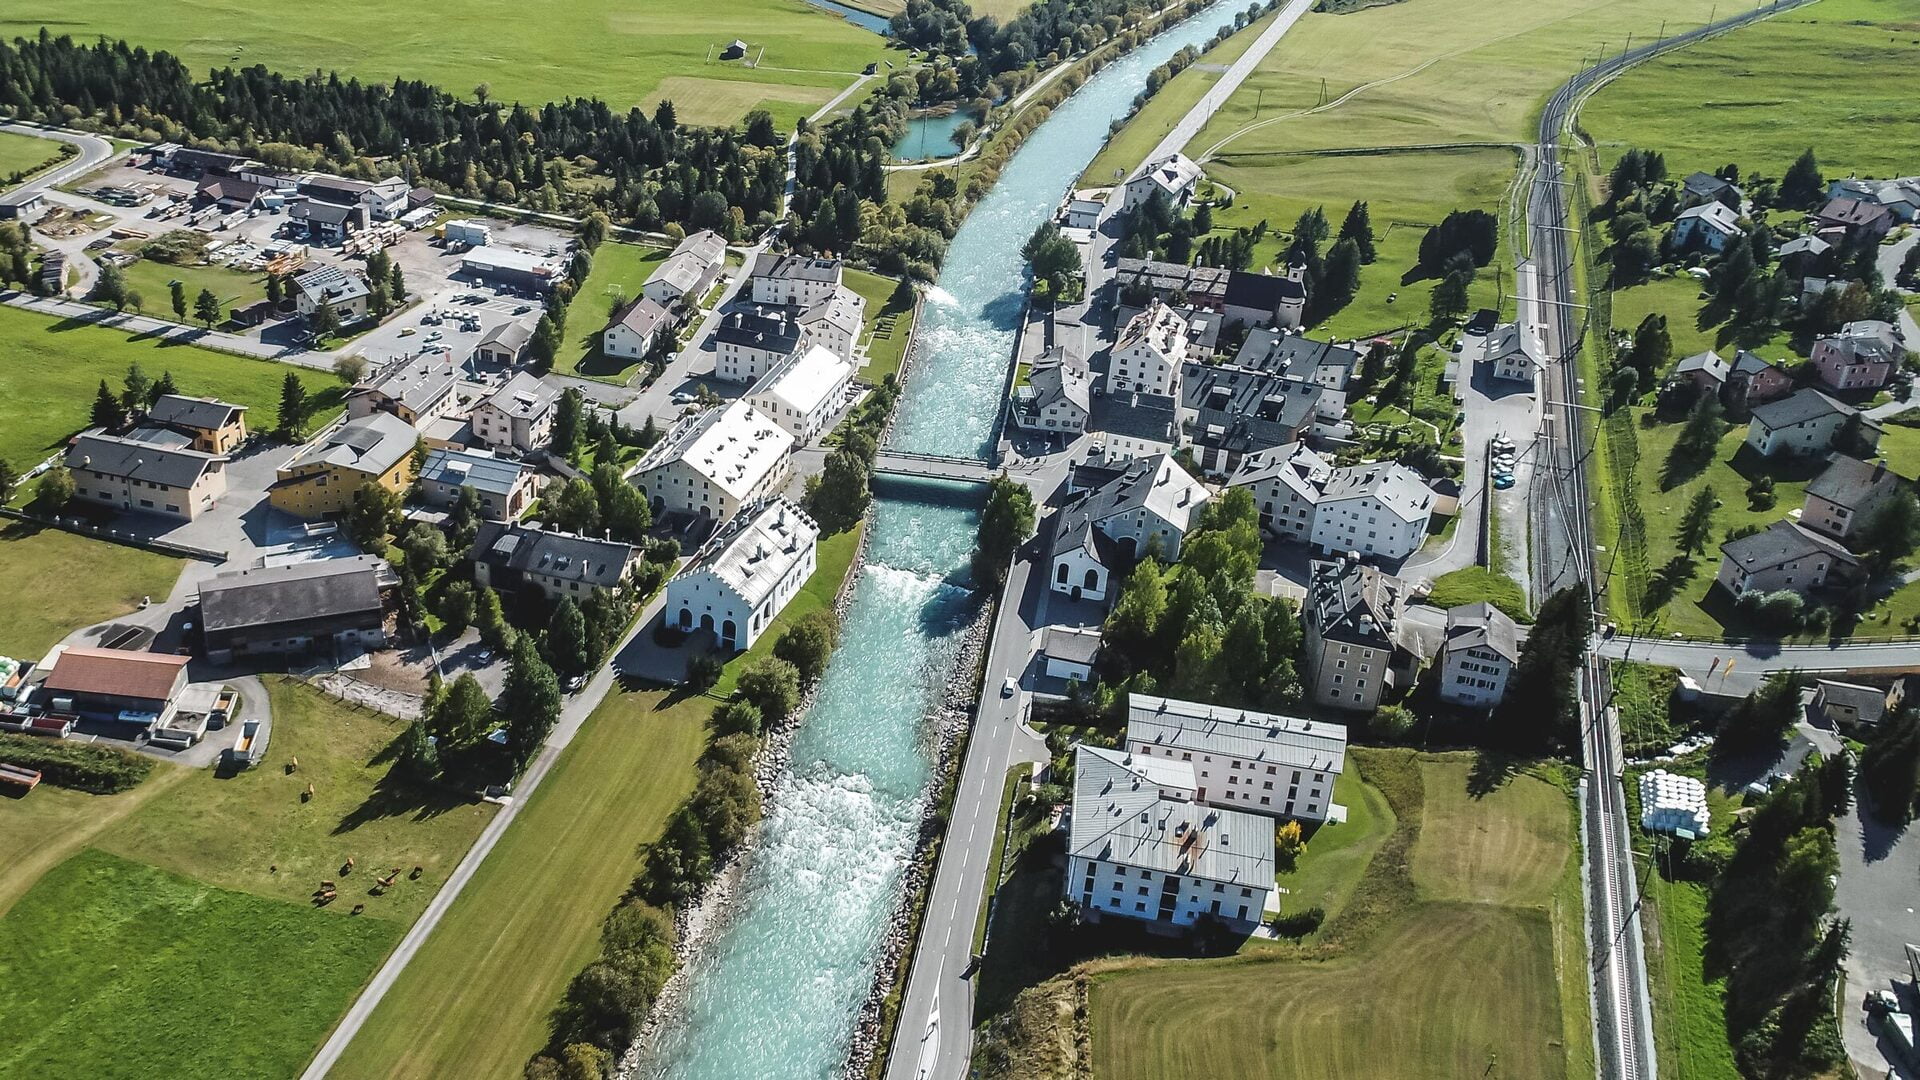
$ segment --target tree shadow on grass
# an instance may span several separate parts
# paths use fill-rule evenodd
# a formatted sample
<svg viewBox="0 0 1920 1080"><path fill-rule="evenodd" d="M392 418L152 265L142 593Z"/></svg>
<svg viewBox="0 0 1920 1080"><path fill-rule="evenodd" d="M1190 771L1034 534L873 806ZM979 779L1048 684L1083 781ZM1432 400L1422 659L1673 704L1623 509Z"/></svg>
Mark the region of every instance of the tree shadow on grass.
<svg viewBox="0 0 1920 1080"><path fill-rule="evenodd" d="M1468 775L1466 789L1469 796L1475 799L1481 799L1498 791L1521 772L1522 760L1506 753L1492 750L1485 750L1476 755Z"/></svg>
<svg viewBox="0 0 1920 1080"><path fill-rule="evenodd" d="M1677 554L1655 573L1648 585L1646 600L1647 611L1656 611L1666 606L1693 577L1695 566L1693 559L1684 553Z"/></svg>
<svg viewBox="0 0 1920 1080"><path fill-rule="evenodd" d="M465 793L445 788L422 785L403 778L390 771L376 784L374 791L360 805L341 818L332 831L335 836L353 832L362 826L382 819L406 816L417 822L429 820L460 807L471 805L475 800Z"/></svg>

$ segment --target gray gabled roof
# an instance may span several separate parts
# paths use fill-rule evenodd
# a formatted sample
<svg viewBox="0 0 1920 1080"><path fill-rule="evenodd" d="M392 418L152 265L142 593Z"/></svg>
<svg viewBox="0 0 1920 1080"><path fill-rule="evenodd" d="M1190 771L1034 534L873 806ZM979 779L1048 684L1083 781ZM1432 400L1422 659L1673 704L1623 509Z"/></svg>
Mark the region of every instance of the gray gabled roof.
<svg viewBox="0 0 1920 1080"><path fill-rule="evenodd" d="M1729 541L1721 545L1722 555L1748 573L1762 571L1792 561L1825 553L1838 561L1851 565L1857 563L1856 557L1842 545L1791 521L1779 520L1760 532Z"/></svg>
<svg viewBox="0 0 1920 1080"><path fill-rule="evenodd" d="M493 345L517 354L528 346L533 335L533 328L518 320L495 325L485 333L477 343L477 348Z"/></svg>
<svg viewBox="0 0 1920 1080"><path fill-rule="evenodd" d="M140 432L125 436L112 435L95 427L76 436L65 455L64 464L71 470L96 472L119 479L131 480L177 488L190 488L208 468L226 458L139 436Z"/></svg>
<svg viewBox="0 0 1920 1080"><path fill-rule="evenodd" d="M523 371L515 374L482 402L509 416L534 420L552 408L562 395L561 388L543 382L539 377Z"/></svg>
<svg viewBox="0 0 1920 1080"><path fill-rule="evenodd" d="M1395 643L1395 629L1405 591L1404 582L1372 566L1344 558L1311 561L1306 607L1303 612L1325 637L1387 649Z"/></svg>
<svg viewBox="0 0 1920 1080"><path fill-rule="evenodd" d="M1343 771L1347 739L1346 726L1302 718L1135 693L1129 695L1127 740L1151 745L1337 774Z"/></svg>
<svg viewBox="0 0 1920 1080"><path fill-rule="evenodd" d="M752 311L738 310L725 316L713 334L715 342L779 353L791 353L798 349L801 337L799 325L783 314L772 314L756 309Z"/></svg>
<svg viewBox="0 0 1920 1080"><path fill-rule="evenodd" d="M672 317L666 308L652 299L643 295L613 312L606 330L617 326L622 326L643 337L650 338L660 326Z"/></svg>
<svg viewBox="0 0 1920 1080"><path fill-rule="evenodd" d="M1712 349L1683 358L1675 366L1674 371L1676 375L1687 374L1697 371L1705 374L1716 382L1724 382L1730 369L1728 363Z"/></svg>
<svg viewBox="0 0 1920 1080"><path fill-rule="evenodd" d="M419 436L412 426L390 413L376 411L367 416L350 420L303 447L282 469L282 473L319 464L348 469L376 476L383 474L412 452Z"/></svg>
<svg viewBox="0 0 1920 1080"><path fill-rule="evenodd" d="M597 587L612 587L621 583L636 554L632 546L624 542L581 536L512 523L484 523L479 529L469 556L476 562L521 572L580 582Z"/></svg>
<svg viewBox="0 0 1920 1080"><path fill-rule="evenodd" d="M1858 509L1881 498L1885 492L1898 488L1903 482L1902 478L1888 469L1884 461L1868 463L1839 452L1829 455L1827 467L1807 485L1806 495L1824 499L1839 506Z"/></svg>
<svg viewBox="0 0 1920 1080"><path fill-rule="evenodd" d="M1161 788L1176 789L1192 784L1192 769L1175 762L1157 762L1083 744L1077 748L1069 851L1073 856L1213 881L1239 883L1267 892L1274 886L1274 820L1268 817L1161 796Z"/></svg>
<svg viewBox="0 0 1920 1080"><path fill-rule="evenodd" d="M1445 649L1485 648L1490 649L1511 662L1518 660L1517 628L1512 619L1492 604L1483 601L1447 609L1446 614Z"/></svg>
<svg viewBox="0 0 1920 1080"><path fill-rule="evenodd" d="M1311 380L1337 389L1345 386L1352 373L1362 360L1362 353L1348 345L1319 341L1291 331L1257 327L1250 330L1233 360L1234 366Z"/></svg>
<svg viewBox="0 0 1920 1080"><path fill-rule="evenodd" d="M380 588L392 577L386 561L379 557L362 555L217 574L199 586L202 627L213 632L364 613L377 623L383 610Z"/></svg>
<svg viewBox="0 0 1920 1080"><path fill-rule="evenodd" d="M209 398L196 398L171 394L160 397L147 412L147 420L154 423L179 426L206 431L215 431L235 421L249 407Z"/></svg>
<svg viewBox="0 0 1920 1080"><path fill-rule="evenodd" d="M1757 406L1751 412L1751 420L1768 430L1779 430L1835 413L1847 416L1855 414L1857 410L1813 388L1804 388L1785 398Z"/></svg>
<svg viewBox="0 0 1920 1080"><path fill-rule="evenodd" d="M842 275L842 260L789 254L782 255L763 251L756 259L752 273L755 278L765 277L780 280L801 280L817 282L840 282Z"/></svg>

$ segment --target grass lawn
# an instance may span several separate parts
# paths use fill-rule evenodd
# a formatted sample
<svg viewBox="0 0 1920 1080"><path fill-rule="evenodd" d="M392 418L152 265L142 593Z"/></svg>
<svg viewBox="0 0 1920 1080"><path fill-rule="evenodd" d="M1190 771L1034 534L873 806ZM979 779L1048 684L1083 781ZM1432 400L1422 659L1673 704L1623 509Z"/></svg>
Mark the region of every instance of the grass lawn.
<svg viewBox="0 0 1920 1080"><path fill-rule="evenodd" d="M1662 150L1672 177L1733 163L1777 178L1810 145L1827 176L1898 176L1912 172L1912 147L1920 143L1920 121L1908 92L1884 73L1920 68L1920 43L1913 4L1899 0L1826 0L1636 66L1609 84L1581 110L1582 127L1595 139L1604 168L1631 146ZM1834 86L1848 86L1848 93L1833 94Z"/></svg>
<svg viewBox="0 0 1920 1080"><path fill-rule="evenodd" d="M0 399L8 403L6 423L0 423L0 456L22 472L59 449L72 434L87 426L98 383L104 378L116 393L130 364L137 362L151 379L170 371L183 394L214 397L250 407L249 429L270 430L275 423L281 384L288 372L295 372L320 405L308 427L316 430L342 409L343 389L332 373L245 358L5 307L0 310L0 352L8 361L0 366ZM166 304L164 289L156 301Z"/></svg>
<svg viewBox="0 0 1920 1080"><path fill-rule="evenodd" d="M1432 591L1425 601L1428 605L1443 609L1484 601L1491 603L1517 622L1531 622L1520 586L1509 576L1483 567L1473 566L1449 572L1434 580Z"/></svg>
<svg viewBox="0 0 1920 1080"><path fill-rule="evenodd" d="M888 56L884 39L799 0L716 0L696 5L632 5L610 0L584 0L558 8L496 0L415 10L402 20L367 0L316 10L281 7L264 13L242 0L100 0L79 13L51 0L28 0L0 15L0 35L33 37L44 24L84 42L100 34L177 53L198 79L214 67L260 64L290 75L330 68L374 82L419 78L464 96L486 83L494 99L532 104L590 95L606 100L616 113L671 97L681 122L733 123L755 108L767 108L784 129L831 98L867 64ZM734 37L749 42L758 67L707 59Z"/></svg>
<svg viewBox="0 0 1920 1080"><path fill-rule="evenodd" d="M1278 886L1287 891L1281 898L1282 914L1292 914L1319 906L1330 921L1345 907L1378 849L1394 829L1397 819L1385 796L1362 776L1360 766L1353 759L1335 780L1333 802L1347 807L1347 822L1318 826L1306 835L1307 851L1293 871L1276 874Z"/></svg>
<svg viewBox="0 0 1920 1080"><path fill-rule="evenodd" d="M9 521L0 527L0 567L14 596L31 597L33 602L12 605L7 618L0 622L0 654L37 660L70 632L135 610L143 597L162 598L169 594L184 564L183 560L22 522Z"/></svg>
<svg viewBox="0 0 1920 1080"><path fill-rule="evenodd" d="M400 924L380 919L349 919L293 904L220 888L90 849L49 872L0 922L0 978L9 988L8 1008L0 1011L0 1074L20 1076L293 1076L358 991L369 973L405 930Z"/></svg>
<svg viewBox="0 0 1920 1080"><path fill-rule="evenodd" d="M1657 753L1679 741L1685 731L1672 720L1669 704L1678 679L1678 673L1672 669L1630 662L1613 664L1611 675L1615 703L1621 722L1623 748L1629 757L1635 757Z"/></svg>
<svg viewBox="0 0 1920 1080"><path fill-rule="evenodd" d="M405 726L399 719L346 705L290 679L267 677L274 718L270 755L261 765L229 777L204 768L97 838L95 847L216 885L295 903L305 903L322 880L337 880L341 895L331 911L366 903L365 918L411 924L497 809L439 789L427 789L388 776L389 746ZM375 879L396 867L403 871L399 884L381 897L367 894ZM349 879L338 870L349 856L358 864ZM283 764L296 757L300 769L288 775ZM408 880L414 866L425 868L420 880ZM300 794L311 783L314 797L303 802Z"/></svg>
<svg viewBox="0 0 1920 1080"><path fill-rule="evenodd" d="M1644 903L1647 910L1646 958L1661 1076L1678 1080L1740 1080L1727 1039L1723 979L1706 977L1704 959L1707 892L1703 885L1685 881L1668 881L1657 874L1646 874L1643 863L1641 874L1647 878Z"/></svg>
<svg viewBox="0 0 1920 1080"><path fill-rule="evenodd" d="M1740 347L1750 349L1768 359L1791 365L1805 359L1791 349L1791 333L1781 331L1762 341L1737 338L1728 324L1705 322L1713 316L1704 315L1699 283L1690 277L1683 275L1653 279L1646 283L1613 291L1613 327L1620 333L1631 334L1647 314L1657 313L1666 315L1675 360L1713 349L1731 363Z"/></svg>
<svg viewBox="0 0 1920 1080"><path fill-rule="evenodd" d="M0 131L0 179L16 176L24 177L60 159L63 144L59 141Z"/></svg>
<svg viewBox="0 0 1920 1080"><path fill-rule="evenodd" d="M1246 128L1221 151L1233 154L1449 142L1531 140L1535 114L1545 98L1604 42L1618 49L1628 32L1651 38L1664 21L1669 32L1705 22L1714 0L1551 0L1412 0L1347 14L1309 13L1263 61L1187 148L1197 158Z"/></svg>
<svg viewBox="0 0 1920 1080"><path fill-rule="evenodd" d="M892 299L898 284L896 279L854 269L844 271L844 284L866 300L865 342L868 350L868 361L859 374L860 378L877 385L900 368L913 327L914 308L911 302L903 306L893 304Z"/></svg>
<svg viewBox="0 0 1920 1080"><path fill-rule="evenodd" d="M1451 210L1476 208L1498 213L1515 168L1515 157L1503 149L1471 151L1322 157L1234 154L1207 165L1209 175L1236 192L1234 206L1214 213L1215 230L1223 233L1268 222L1268 235L1255 249L1253 269L1277 265L1290 242L1284 235L1301 213L1320 206L1336 231L1353 200L1366 200L1376 240L1377 261L1362 267L1360 290L1352 302L1319 325L1317 336L1362 337L1427 322L1432 279L1403 280L1416 263L1421 235ZM1470 290L1473 307L1496 306L1506 259L1504 247L1491 266L1482 269Z"/></svg>
<svg viewBox="0 0 1920 1080"><path fill-rule="evenodd" d="M209 289L219 298L223 315L235 307L244 306L265 298L265 277L220 265L181 266L143 258L124 268L124 276L129 286L141 294L143 312L165 318L172 317L170 282L177 279L184 283L188 308L186 321L196 323L193 306L202 289Z"/></svg>
<svg viewBox="0 0 1920 1080"><path fill-rule="evenodd" d="M864 522L850 530L823 538L816 548L816 568L807 581L755 641L752 647L727 663L719 680L709 693L723 699L731 696L741 673L761 659L771 654L774 646L788 625L816 611L832 612L835 599L850 569L864 529Z"/></svg>
<svg viewBox="0 0 1920 1080"><path fill-rule="evenodd" d="M638 296L646 279L667 256L668 251L641 245L605 241L594 253L591 273L569 303L567 311L567 338L555 363L556 368L589 377L624 381L639 362L601 355L599 338L615 307Z"/></svg>
<svg viewBox="0 0 1920 1080"><path fill-rule="evenodd" d="M163 766L137 788L114 795L103 796L42 784L27 796L0 799L0 918L49 871L86 846L95 836L187 777L190 770Z"/></svg>
<svg viewBox="0 0 1920 1080"><path fill-rule="evenodd" d="M1264 16L1206 53L1157 92L1101 150L1082 174L1079 184L1090 187L1111 186L1140 166L1158 143L1222 77L1223 70L1209 70L1216 65L1224 69L1240 58L1278 14Z"/></svg>
<svg viewBox="0 0 1920 1080"><path fill-rule="evenodd" d="M1339 942L1257 950L1229 960L1118 960L1092 964L1089 1003L1093 1074L1112 1077L1356 1077L1565 1076L1590 1073L1572 814L1563 788L1528 770L1512 776L1483 768L1471 754L1417 755L1404 751L1367 752L1394 815L1393 836L1369 866Z"/></svg>
<svg viewBox="0 0 1920 1080"><path fill-rule="evenodd" d="M547 1018L566 984L596 953L601 923L640 868L639 847L656 838L666 819L691 790L712 702L701 696L676 701L660 691L613 694L596 710L547 778L332 1072L337 1077L518 1076L525 1062L548 1038Z"/></svg>

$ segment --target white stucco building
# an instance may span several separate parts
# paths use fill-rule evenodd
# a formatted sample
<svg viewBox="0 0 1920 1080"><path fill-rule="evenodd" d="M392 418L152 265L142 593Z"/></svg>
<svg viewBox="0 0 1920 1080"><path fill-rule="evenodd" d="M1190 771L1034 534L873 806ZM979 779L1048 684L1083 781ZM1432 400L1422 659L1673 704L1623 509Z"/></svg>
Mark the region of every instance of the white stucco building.
<svg viewBox="0 0 1920 1080"><path fill-rule="evenodd" d="M1131 754L1191 764L1196 771L1193 797L1197 802L1271 816L1313 821L1344 817L1344 811L1332 802L1334 783L1343 770L1347 738L1344 725L1141 694L1131 694L1125 745Z"/></svg>
<svg viewBox="0 0 1920 1080"><path fill-rule="evenodd" d="M1498 705L1503 698L1508 678L1518 658L1517 631L1514 621L1486 601L1447 609L1445 635L1439 655L1440 672L1439 695L1442 701L1474 709L1490 709Z"/></svg>
<svg viewBox="0 0 1920 1080"><path fill-rule="evenodd" d="M684 632L712 632L724 650L743 650L750 648L813 573L816 565L815 547L820 530L808 515L782 497L776 497L735 519L734 525L708 544L692 563L668 584L664 618Z"/></svg>
<svg viewBox="0 0 1920 1080"><path fill-rule="evenodd" d="M1121 475L1062 509L1056 516L1049 577L1051 590L1079 599L1105 601L1114 584L1113 577L1150 553L1167 562L1178 560L1184 537L1196 524L1210 493L1167 454L1131 461Z"/></svg>
<svg viewBox="0 0 1920 1080"><path fill-rule="evenodd" d="M844 360L855 362L855 352L865 321L865 299L852 290L840 285L825 298L802 309L795 320L805 344L825 347Z"/></svg>
<svg viewBox="0 0 1920 1080"><path fill-rule="evenodd" d="M828 298L842 286L843 268L841 260L800 255L763 252L756 258L751 277L753 301L758 304L810 307Z"/></svg>
<svg viewBox="0 0 1920 1080"><path fill-rule="evenodd" d="M1133 391L1178 397L1181 365L1187 360L1189 345L1186 320L1174 309L1155 300L1144 310L1129 321L1111 351L1107 379L1107 394L1117 396Z"/></svg>
<svg viewBox="0 0 1920 1080"><path fill-rule="evenodd" d="M1395 561L1413 554L1424 543L1436 496L1417 472L1395 462L1375 462L1337 468L1302 443L1249 454L1229 481L1229 486L1249 488L1265 529L1281 538L1310 544L1325 553L1352 552Z"/></svg>
<svg viewBox="0 0 1920 1080"><path fill-rule="evenodd" d="M643 457L630 478L648 500L656 517L666 512L729 521L742 507L776 495L787 478L786 459L795 441L786 430L745 401L737 401L685 419Z"/></svg>
<svg viewBox="0 0 1920 1080"><path fill-rule="evenodd" d="M822 345L812 345L801 353L777 365L758 381L749 392L746 400L779 425L801 446L808 445L825 433L846 402L855 370L850 362Z"/></svg>

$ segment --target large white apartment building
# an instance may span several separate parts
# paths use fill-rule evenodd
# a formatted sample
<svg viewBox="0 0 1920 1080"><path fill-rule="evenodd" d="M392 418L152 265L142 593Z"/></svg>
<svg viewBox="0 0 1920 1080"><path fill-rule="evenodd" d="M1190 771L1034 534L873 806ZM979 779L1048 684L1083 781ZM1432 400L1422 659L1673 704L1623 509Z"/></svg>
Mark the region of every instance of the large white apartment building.
<svg viewBox="0 0 1920 1080"><path fill-rule="evenodd" d="M632 481L649 501L657 518L663 512L729 521L742 507L776 495L787 478L786 459L795 441L786 430L745 401L737 401L684 420L648 452L632 473Z"/></svg>
<svg viewBox="0 0 1920 1080"><path fill-rule="evenodd" d="M1130 320L1111 351L1107 379L1107 394L1116 396L1136 391L1158 395L1178 396L1181 366L1187 359L1189 345L1186 320L1174 309L1154 299L1148 307Z"/></svg>
<svg viewBox="0 0 1920 1080"><path fill-rule="evenodd" d="M1130 695L1126 747L1131 754L1189 764L1195 769L1193 799L1204 804L1317 823L1342 813L1332 803L1334 783L1343 770L1347 738L1343 725L1134 693Z"/></svg>
<svg viewBox="0 0 1920 1080"><path fill-rule="evenodd" d="M1394 462L1377 462L1337 468L1301 442L1248 455L1228 483L1251 491L1264 528L1279 537L1309 544L1326 553L1351 551L1388 560L1403 559L1423 545L1436 496L1416 471Z"/></svg>
<svg viewBox="0 0 1920 1080"><path fill-rule="evenodd" d="M1189 763L1081 745L1077 750L1065 894L1079 905L1090 921L1120 916L1168 929L1188 928L1205 916L1244 930L1261 920L1274 887L1274 823L1272 818L1209 806L1195 800L1195 770Z"/></svg>
<svg viewBox="0 0 1920 1080"><path fill-rule="evenodd" d="M841 260L789 254L785 255L763 252L757 257L751 273L752 297L756 304L811 306L829 298L842 284L843 269Z"/></svg>
<svg viewBox="0 0 1920 1080"><path fill-rule="evenodd" d="M714 634L723 649L748 650L815 571L818 528L809 516L785 499L777 496L756 509L736 518L733 526L707 546L667 587L666 618L683 632L704 631Z"/></svg>
<svg viewBox="0 0 1920 1080"><path fill-rule="evenodd" d="M825 298L803 309L795 319L806 343L825 347L844 360L854 362L857 343L864 327L866 307L864 297L850 289L840 285Z"/></svg>
<svg viewBox="0 0 1920 1080"><path fill-rule="evenodd" d="M846 401L854 374L853 364L825 347L813 344L803 352L777 365L758 381L748 393L747 400L785 430L802 447L823 435Z"/></svg>

